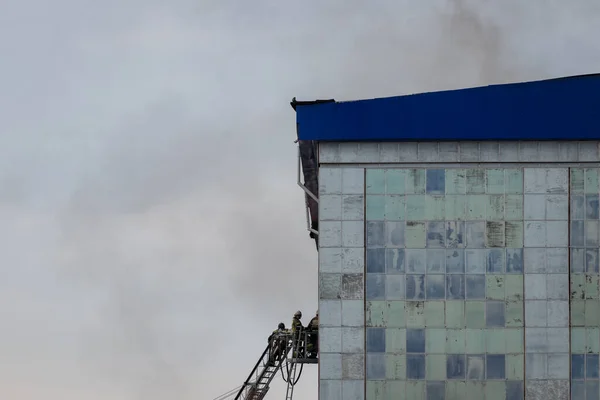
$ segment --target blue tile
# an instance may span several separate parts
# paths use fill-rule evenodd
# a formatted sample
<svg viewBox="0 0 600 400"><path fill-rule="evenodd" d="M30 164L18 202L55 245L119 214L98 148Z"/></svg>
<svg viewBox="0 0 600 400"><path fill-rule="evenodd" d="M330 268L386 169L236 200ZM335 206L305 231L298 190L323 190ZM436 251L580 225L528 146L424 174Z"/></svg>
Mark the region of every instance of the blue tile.
<svg viewBox="0 0 600 400"><path fill-rule="evenodd" d="M445 400L445 382L441 381L441 382L428 381L426 386L427 394L427 400Z"/></svg>
<svg viewBox="0 0 600 400"><path fill-rule="evenodd" d="M506 248L506 273L511 274L511 273L522 274L524 269L523 266L523 249L514 249Z"/></svg>
<svg viewBox="0 0 600 400"><path fill-rule="evenodd" d="M386 370L385 353L368 353L366 357L366 371L367 379L376 380L380 380L385 379L386 374Z"/></svg>
<svg viewBox="0 0 600 400"><path fill-rule="evenodd" d="M571 207L570 213L571 219L576 220L580 220L585 219L585 208L584 206L585 200L584 196L580 195L575 195L571 197L571 203L570 207Z"/></svg>
<svg viewBox="0 0 600 400"><path fill-rule="evenodd" d="M485 249L466 249L465 252L465 272L472 274L483 274L486 272L487 258L487 254Z"/></svg>
<svg viewBox="0 0 600 400"><path fill-rule="evenodd" d="M406 271L410 273L424 274L426 270L426 250L422 249L406 249Z"/></svg>
<svg viewBox="0 0 600 400"><path fill-rule="evenodd" d="M457 273L461 274L465 272L465 257L463 249L446 249L446 272L450 274Z"/></svg>
<svg viewBox="0 0 600 400"><path fill-rule="evenodd" d="M466 380L485 380L485 355L467 355L467 365Z"/></svg>
<svg viewBox="0 0 600 400"><path fill-rule="evenodd" d="M445 275L427 275L426 280L426 295L427 299L434 300L440 300L445 299Z"/></svg>
<svg viewBox="0 0 600 400"><path fill-rule="evenodd" d="M447 299L465 299L464 275L446 275L446 291Z"/></svg>
<svg viewBox="0 0 600 400"><path fill-rule="evenodd" d="M506 400L524 400L524 389L522 381L507 381L506 386Z"/></svg>
<svg viewBox="0 0 600 400"><path fill-rule="evenodd" d="M571 400L584 400L585 398L585 382L583 381L571 381Z"/></svg>
<svg viewBox="0 0 600 400"><path fill-rule="evenodd" d="M585 230L585 246L589 248L596 248L599 246L598 223L598 221L588 220L584 222Z"/></svg>
<svg viewBox="0 0 600 400"><path fill-rule="evenodd" d="M386 341L385 337L385 328L367 328L366 341L366 352L385 352L385 345Z"/></svg>
<svg viewBox="0 0 600 400"><path fill-rule="evenodd" d="M465 225L466 227L466 247L471 248L485 248L485 239L486 221L467 221Z"/></svg>
<svg viewBox="0 0 600 400"><path fill-rule="evenodd" d="M405 249L386 249L385 255L386 273L389 274L396 274L405 273Z"/></svg>
<svg viewBox="0 0 600 400"><path fill-rule="evenodd" d="M586 395L585 400L600 400L600 383L597 381L587 381L585 382L586 390Z"/></svg>
<svg viewBox="0 0 600 400"><path fill-rule="evenodd" d="M586 378L589 379L598 379L599 377L599 355L597 354L586 354Z"/></svg>
<svg viewBox="0 0 600 400"><path fill-rule="evenodd" d="M367 273L385 273L385 249L381 248L371 248L367 249L366 270Z"/></svg>
<svg viewBox="0 0 600 400"><path fill-rule="evenodd" d="M406 378L409 379L421 379L419 380L425 379L425 354L407 354Z"/></svg>
<svg viewBox="0 0 600 400"><path fill-rule="evenodd" d="M584 273L586 270L586 248L572 248L570 253L570 271L573 273Z"/></svg>
<svg viewBox="0 0 600 400"><path fill-rule="evenodd" d="M589 194L585 196L586 204L586 208L585 212L586 216L586 219L599 219L599 196L597 195L589 195Z"/></svg>
<svg viewBox="0 0 600 400"><path fill-rule="evenodd" d="M464 247L465 227L465 221L447 221L446 224L446 247L451 248Z"/></svg>
<svg viewBox="0 0 600 400"><path fill-rule="evenodd" d="M441 274L445 273L445 250L441 249L437 250L432 249L426 251L426 267L427 273L441 273Z"/></svg>
<svg viewBox="0 0 600 400"><path fill-rule="evenodd" d="M385 300L385 275L381 274L367 274L366 279L366 300Z"/></svg>
<svg viewBox="0 0 600 400"><path fill-rule="evenodd" d="M441 195L445 194L445 170L441 169L427 169L426 178L426 192L429 194L437 194Z"/></svg>
<svg viewBox="0 0 600 400"><path fill-rule="evenodd" d="M592 248L594 249L586 249L585 256L586 272L591 273L598 273L599 271L599 252L597 248Z"/></svg>
<svg viewBox="0 0 600 400"><path fill-rule="evenodd" d="M446 363L447 375L447 379L465 379L465 375L466 371L465 366L465 355L459 354L448 354Z"/></svg>
<svg viewBox="0 0 600 400"><path fill-rule="evenodd" d="M504 257L505 249L489 249L487 252L487 272L492 273L504 273L504 266L505 262Z"/></svg>
<svg viewBox="0 0 600 400"><path fill-rule="evenodd" d="M367 246L370 247L384 246L385 242L385 226L383 221L371 221L367 223Z"/></svg>
<svg viewBox="0 0 600 400"><path fill-rule="evenodd" d="M386 225L386 233L387 241L386 246L395 247L404 247L405 243L405 222L387 221L385 227Z"/></svg>
<svg viewBox="0 0 600 400"><path fill-rule="evenodd" d="M585 375L585 356L581 354L573 354L571 357L571 379L584 379Z"/></svg>
<svg viewBox="0 0 600 400"><path fill-rule="evenodd" d="M445 223L442 221L432 221L427 223L427 228L426 248L445 248Z"/></svg>
<svg viewBox="0 0 600 400"><path fill-rule="evenodd" d="M425 300L425 275L406 275L406 300Z"/></svg>
<svg viewBox="0 0 600 400"><path fill-rule="evenodd" d="M570 233L571 240L571 247L585 247L584 238L584 221L571 221L571 235Z"/></svg>
<svg viewBox="0 0 600 400"><path fill-rule="evenodd" d="M488 354L486 357L486 365L487 379L505 379L505 355L501 354Z"/></svg>
<svg viewBox="0 0 600 400"><path fill-rule="evenodd" d="M504 302L498 301L486 301L486 327L505 327L505 307Z"/></svg>
<svg viewBox="0 0 600 400"><path fill-rule="evenodd" d="M476 275L466 275L466 299L485 299L485 294L486 284L485 275L480 274Z"/></svg>
<svg viewBox="0 0 600 400"><path fill-rule="evenodd" d="M406 329L406 348L408 353L425 353L425 329Z"/></svg>

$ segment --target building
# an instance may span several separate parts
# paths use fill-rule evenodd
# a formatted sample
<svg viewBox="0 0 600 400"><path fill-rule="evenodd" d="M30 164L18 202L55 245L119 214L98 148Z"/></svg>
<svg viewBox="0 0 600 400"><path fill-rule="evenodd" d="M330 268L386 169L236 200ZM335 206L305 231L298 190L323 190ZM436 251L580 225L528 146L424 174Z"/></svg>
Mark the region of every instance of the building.
<svg viewBox="0 0 600 400"><path fill-rule="evenodd" d="M600 74L350 102L291 102L296 112L301 164L299 182L306 192L309 228L319 250L319 295L320 325L319 382L321 400L465 400L534 400L599 399L600 306L599 279Z"/></svg>

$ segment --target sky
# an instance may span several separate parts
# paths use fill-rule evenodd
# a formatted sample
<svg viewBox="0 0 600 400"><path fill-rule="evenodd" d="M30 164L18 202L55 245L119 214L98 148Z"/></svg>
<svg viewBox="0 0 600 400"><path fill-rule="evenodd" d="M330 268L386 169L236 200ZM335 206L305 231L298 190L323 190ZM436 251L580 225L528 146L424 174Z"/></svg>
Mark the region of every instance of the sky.
<svg viewBox="0 0 600 400"><path fill-rule="evenodd" d="M350 100L600 72L600 3L594 0L504 0L381 0L368 2L353 0L306 0L301 2L210 0L103 0L2 0L0 10L0 260L0 399L99 400L212 399L242 383L266 345L267 336L281 321L289 325L294 311L302 310L307 321L317 309L317 252L306 230L303 192L296 184L295 114L289 104L292 98ZM317 367L307 365L295 392L295 400L314 400L317 396ZM266 399L285 398L285 388L279 378Z"/></svg>

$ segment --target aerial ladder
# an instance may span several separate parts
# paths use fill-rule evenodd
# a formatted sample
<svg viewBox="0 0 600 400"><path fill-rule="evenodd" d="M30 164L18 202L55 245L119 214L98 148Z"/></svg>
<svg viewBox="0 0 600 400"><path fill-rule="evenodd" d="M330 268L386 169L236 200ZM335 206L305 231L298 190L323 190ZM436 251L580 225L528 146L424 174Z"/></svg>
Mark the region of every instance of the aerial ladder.
<svg viewBox="0 0 600 400"><path fill-rule="evenodd" d="M311 339L317 342L318 331L303 331L298 333L288 333L275 335L270 341L246 380L237 393L235 400L263 400L269 390L271 383L279 370L283 379L287 383L286 400L292 400L295 386L301 376L304 364L318 364L318 359L315 351L314 355L307 354L306 345Z"/></svg>

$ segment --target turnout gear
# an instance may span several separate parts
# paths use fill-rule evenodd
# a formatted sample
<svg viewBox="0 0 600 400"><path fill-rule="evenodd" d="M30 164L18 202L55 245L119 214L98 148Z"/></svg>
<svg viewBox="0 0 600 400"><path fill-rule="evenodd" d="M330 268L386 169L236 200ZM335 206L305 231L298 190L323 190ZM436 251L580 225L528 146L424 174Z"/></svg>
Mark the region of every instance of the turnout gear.
<svg viewBox="0 0 600 400"><path fill-rule="evenodd" d="M318 351L318 324L319 326L318 319L318 309L314 318L312 318L307 327L308 335L308 339L307 337L308 342L307 346L308 358L316 358Z"/></svg>

